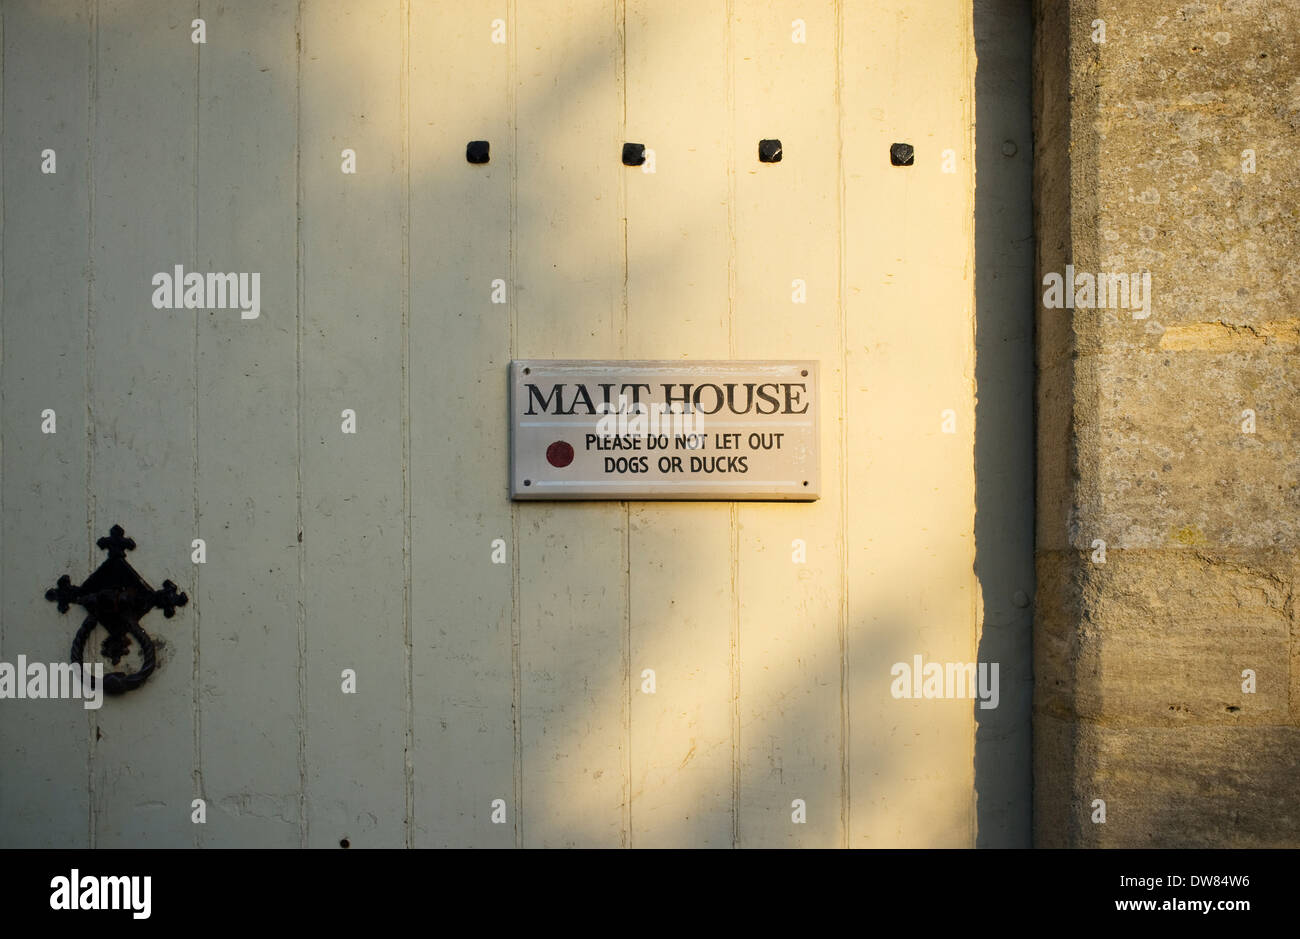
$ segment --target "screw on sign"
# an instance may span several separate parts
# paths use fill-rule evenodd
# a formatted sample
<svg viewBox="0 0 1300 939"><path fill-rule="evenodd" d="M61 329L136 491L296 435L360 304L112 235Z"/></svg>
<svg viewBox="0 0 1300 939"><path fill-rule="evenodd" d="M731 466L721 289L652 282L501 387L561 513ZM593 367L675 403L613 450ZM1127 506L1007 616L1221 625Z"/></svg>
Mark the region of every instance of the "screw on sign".
<svg viewBox="0 0 1300 939"><path fill-rule="evenodd" d="M568 466L574 460L574 449L570 443L563 441L556 441L548 446L546 453L547 461L553 466L560 468Z"/></svg>

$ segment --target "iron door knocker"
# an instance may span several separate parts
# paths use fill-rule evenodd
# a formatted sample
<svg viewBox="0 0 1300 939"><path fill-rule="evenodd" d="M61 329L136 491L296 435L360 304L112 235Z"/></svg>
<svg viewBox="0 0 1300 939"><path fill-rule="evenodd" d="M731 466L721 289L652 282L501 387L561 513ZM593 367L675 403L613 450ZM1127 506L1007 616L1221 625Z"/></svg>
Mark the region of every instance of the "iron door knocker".
<svg viewBox="0 0 1300 939"><path fill-rule="evenodd" d="M113 671L104 676L104 690L109 694L120 694L137 688L145 682L156 667L155 643L139 624L139 620L154 607L160 608L166 618L174 617L175 608L187 605L188 597L170 580L164 580L162 590L154 590L126 560L126 552L136 548L134 540L126 536L121 525L113 525L108 536L98 539L97 547L108 552L108 558L79 586L72 585L69 575L60 576L55 587L46 591L46 599L57 604L60 613L66 613L72 603L82 606L88 613L72 642L70 658L72 664L82 668L85 643L95 625L102 625L108 633L100 651L116 665L129 651L132 637L140 644L141 666L136 672Z"/></svg>

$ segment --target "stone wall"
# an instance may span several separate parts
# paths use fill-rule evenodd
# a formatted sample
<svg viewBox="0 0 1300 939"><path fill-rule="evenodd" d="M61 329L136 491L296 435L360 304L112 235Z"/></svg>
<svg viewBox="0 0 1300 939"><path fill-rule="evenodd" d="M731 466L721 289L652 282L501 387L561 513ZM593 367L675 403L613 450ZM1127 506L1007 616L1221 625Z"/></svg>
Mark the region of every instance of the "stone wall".
<svg viewBox="0 0 1300 939"><path fill-rule="evenodd" d="M1276 0L1180 4L1130 0L1037 0L1035 53L1035 208L1039 266L1037 591L1035 631L1035 841L1041 846L1300 846L1300 634L1295 605L1300 527L1300 395L1297 212L1300 200L1300 6ZM1150 275L1150 303L1068 308L1047 305L1048 275L1067 272Z"/></svg>

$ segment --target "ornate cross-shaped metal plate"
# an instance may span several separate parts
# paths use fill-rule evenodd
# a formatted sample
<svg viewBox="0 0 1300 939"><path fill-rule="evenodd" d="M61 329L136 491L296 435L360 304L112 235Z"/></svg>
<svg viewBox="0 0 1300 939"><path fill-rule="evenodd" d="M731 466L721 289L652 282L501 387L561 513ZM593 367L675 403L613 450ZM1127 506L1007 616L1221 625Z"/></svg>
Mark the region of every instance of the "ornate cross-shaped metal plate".
<svg viewBox="0 0 1300 939"><path fill-rule="evenodd" d="M131 673L115 671L104 676L104 690L110 694L118 694L137 688L146 681L156 666L154 643L139 624L139 620L154 607L161 609L165 617L172 618L176 608L187 605L188 597L170 580L164 580L162 590L154 590L135 570L126 559L126 552L135 549L136 544L119 525L113 525L108 536L98 539L97 546L108 553L107 559L79 586L73 585L68 575L61 576L55 587L45 592L46 599L57 603L60 613L66 613L72 604L80 605L89 613L75 636L71 649L71 663L82 666L85 642L96 624L104 626L108 634L101 647L102 653L116 665L130 651L130 641L133 636L140 645L142 664L138 671Z"/></svg>

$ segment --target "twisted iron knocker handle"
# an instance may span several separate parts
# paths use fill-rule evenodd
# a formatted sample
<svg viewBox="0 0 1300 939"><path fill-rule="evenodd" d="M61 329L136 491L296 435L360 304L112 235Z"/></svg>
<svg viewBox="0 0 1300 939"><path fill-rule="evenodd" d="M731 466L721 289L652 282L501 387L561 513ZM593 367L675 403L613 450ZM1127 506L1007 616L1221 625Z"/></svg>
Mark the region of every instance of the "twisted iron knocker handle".
<svg viewBox="0 0 1300 939"><path fill-rule="evenodd" d="M153 639L136 623L131 623L126 631L139 643L142 660L140 669L132 674L117 670L104 675L104 691L108 694L120 694L138 687L143 684L154 670L156 665L156 654ZM72 664L82 667L85 675L83 659L85 643L98 622L92 614L85 619L75 636L71 647L70 654ZM90 689L94 687L94 676L86 676Z"/></svg>

